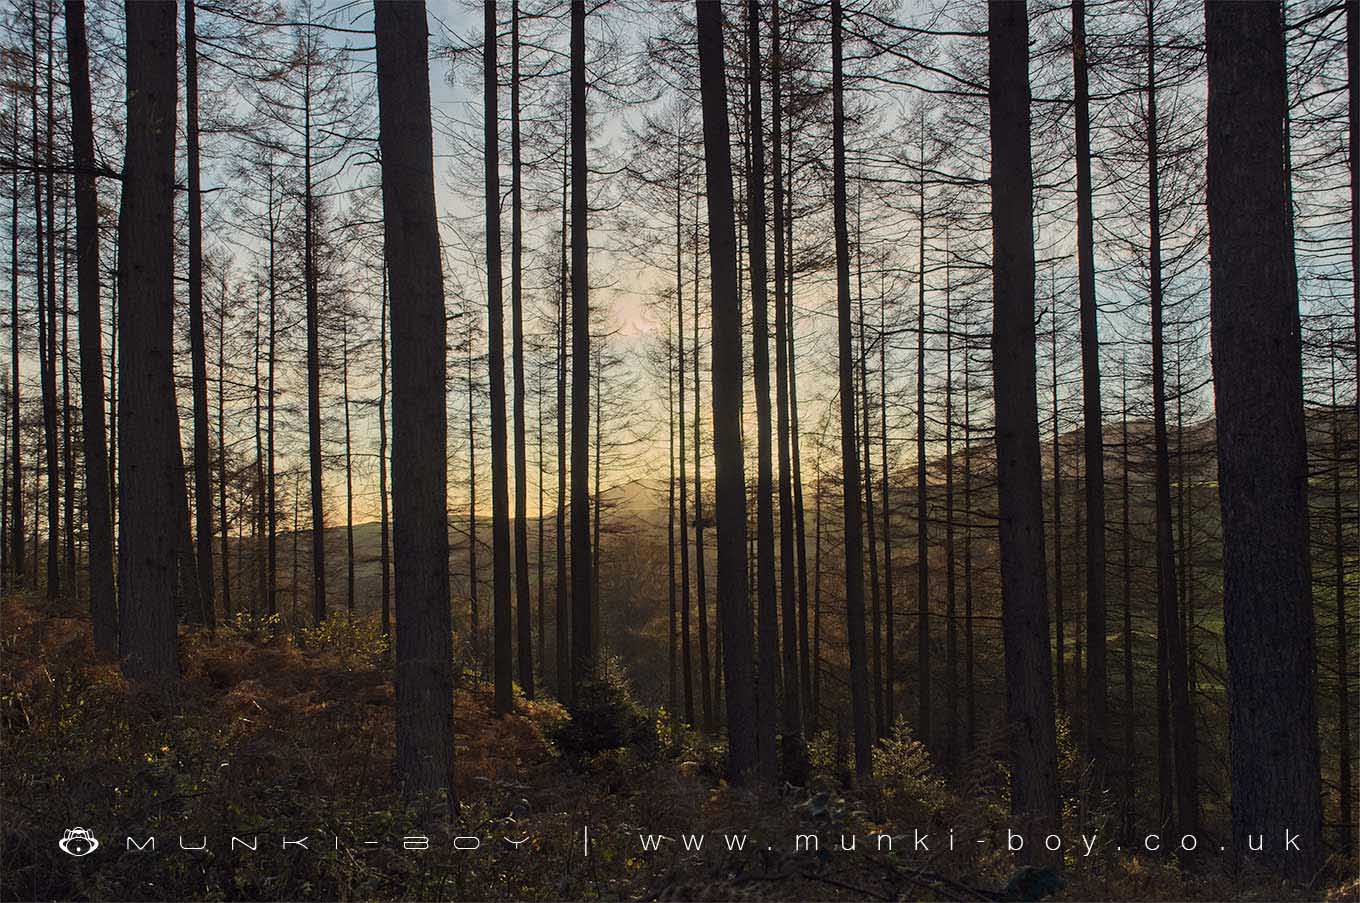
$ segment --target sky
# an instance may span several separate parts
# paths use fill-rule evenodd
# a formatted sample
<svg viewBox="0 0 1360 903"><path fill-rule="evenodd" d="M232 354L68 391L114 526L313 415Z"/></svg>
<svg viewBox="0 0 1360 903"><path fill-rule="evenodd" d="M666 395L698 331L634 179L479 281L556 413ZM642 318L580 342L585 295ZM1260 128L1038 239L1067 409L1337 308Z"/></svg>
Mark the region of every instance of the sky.
<svg viewBox="0 0 1360 903"><path fill-rule="evenodd" d="M481 7L458 0L431 0L429 7L432 58L429 65L434 121L436 191L446 251L446 283L484 311L484 261L478 249L484 234L483 203L480 195L482 98L479 51L475 50L452 78L447 48L480 44L482 23ZM642 357L663 325L658 324L648 302L674 281L671 273L653 270L629 256L612 251L614 222L601 214L592 219L592 284L592 303L609 308L617 334L611 342L628 356L630 372L637 377ZM800 329L800 354L809 354L809 364L800 368L799 387L804 440L823 422L823 410L834 401L834 387L823 377L831 370L816 342L829 323L820 307L829 290L824 278L812 276L800 289L800 310L806 318ZM335 24L361 33L332 33L331 39L349 44L359 81L369 78L372 70L372 37L361 32L372 28L371 4L360 0L320 4ZM643 384L648 393L649 415L661 428L649 451L609 470L605 481L625 482L640 474L665 476L665 387ZM591 97L596 129L592 166L613 163L639 113L608 113L598 94ZM451 469L461 477L466 436L466 401L456 389L450 400ZM207 204L229 204L233 185L224 160L209 162L204 187L224 190L206 195ZM526 238L526 252L530 259L548 243L556 214L530 217L531 232ZM355 420L356 440L370 459L376 446L376 420L370 406ZM360 479L359 520L377 516L375 476L365 470ZM333 469L326 474L331 518L343 511L343 475ZM222 237L238 254L234 277L241 280L249 276L249 243L236 235ZM659 17L668 5L658 4L627 20L628 38L635 41L654 16ZM370 371L354 375L354 397L376 397L375 374ZM502 191L509 191L508 128L502 128ZM503 203L504 239L508 307L509 219L507 198ZM525 28L540 34L550 27L560 41L565 24L539 22ZM621 185L622 175L593 175L594 184ZM369 288L360 288L363 305L373 312L378 302ZM1138 341L1135 319L1125 324L1121 313L1111 334L1127 328ZM1074 374L1064 373L1064 391L1070 399L1078 387ZM1119 236L1097 234L1100 251L1107 253ZM1062 235L1044 251L1068 256ZM1184 283L1190 295L1203 292L1192 272ZM530 460L530 505L536 504L535 466ZM1070 304L1072 291L1063 272L1058 290ZM508 119L509 91L501 91L501 121ZM909 388L914 373L897 374L898 390ZM1114 285L1101 270L1102 292L1124 304L1107 286ZM244 441L247 428L243 411L237 411L239 440ZM478 464L484 471L489 460L483 435ZM327 435L327 453L336 453L340 436ZM36 361L25 355L23 362L27 374L36 373ZM372 178L370 170L355 170L350 181ZM118 30L117 13L104 10L112 28ZM911 266L912 255L902 251L898 265ZM216 150L230 155L231 144L222 141ZM904 440L909 429L904 424L893 440ZM1064 227L1061 209L1055 217L1059 234ZM181 390L180 405L187 410L188 392ZM508 63L508 47L502 43L502 65ZM903 111L883 111L889 121ZM531 284L530 301L549 300L533 293ZM1040 373L1041 397L1047 376ZM508 4L502 4L501 17L508 15ZM600 17L592 17L592 29L598 27ZM121 115L121 104L109 109ZM300 437L289 437L295 448ZM1068 417L1077 409L1069 403ZM1136 306L1137 297L1126 300Z"/></svg>

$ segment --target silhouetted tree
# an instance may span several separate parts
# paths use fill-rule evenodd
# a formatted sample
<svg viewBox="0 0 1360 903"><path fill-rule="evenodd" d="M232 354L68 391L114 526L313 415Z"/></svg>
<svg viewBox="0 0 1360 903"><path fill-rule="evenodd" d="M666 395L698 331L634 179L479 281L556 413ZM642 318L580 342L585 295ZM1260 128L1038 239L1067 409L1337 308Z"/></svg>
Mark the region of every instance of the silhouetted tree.
<svg viewBox="0 0 1360 903"><path fill-rule="evenodd" d="M448 518L447 514L445 309L434 186L426 8L424 3L375 2L375 24L385 245L390 288L393 353L393 490L397 688L397 776L405 794L446 792L450 812L456 811L452 782L453 757L451 617L448 594Z"/></svg>
<svg viewBox="0 0 1360 903"><path fill-rule="evenodd" d="M119 650L124 674L130 679L157 678L174 681L178 676L175 609L176 565L184 524L177 515L176 484L183 476L173 377L173 262L174 154L177 94L176 3L172 0L125 3L127 54L127 133L119 225L120 366L119 541Z"/></svg>
<svg viewBox="0 0 1360 903"><path fill-rule="evenodd" d="M747 587L745 484L741 437L742 381L741 316L738 294L736 233L734 217L731 151L723 45L723 14L720 4L696 1L696 7L709 230L709 251L713 299L712 354L714 455L716 464L715 496L718 563L718 609L721 622L728 736L728 778L734 783L743 783L756 764L757 748L755 732L757 713L753 679L751 616Z"/></svg>
<svg viewBox="0 0 1360 903"><path fill-rule="evenodd" d="M9 566L13 575L13 587L23 587L25 574L25 543L21 422L22 418L20 367L19 249L19 211L20 191L18 174L19 168L16 164L11 175L11 265L10 345L11 365L9 394L10 414L10 511L8 520ZM12 140L11 151L14 160L18 161L20 152L19 129L19 93L15 91L11 117Z"/></svg>
<svg viewBox="0 0 1360 903"><path fill-rule="evenodd" d="M780 610L782 614L784 766L796 776L805 770L806 753L802 739L804 693L799 654L799 598L796 580L795 519L790 425L788 339L791 328L787 299L786 269L788 265L784 219L784 191L782 113L782 45L780 25L780 0L771 0L771 150L772 162L775 322L776 429L779 469ZM753 98L758 96L758 79L752 89ZM806 606L803 612L804 641L806 630ZM751 19L756 19L752 3ZM763 182L763 176L757 176L757 183Z"/></svg>
<svg viewBox="0 0 1360 903"><path fill-rule="evenodd" d="M533 699L534 693L527 527L527 467L526 458L523 301L523 247L524 239L522 194L520 32L521 14L519 0L512 0L511 142L512 200L511 261L513 398L515 479L514 551L515 565L518 670L521 687L526 697Z"/></svg>
<svg viewBox="0 0 1360 903"><path fill-rule="evenodd" d="M840 0L832 0L833 150L833 194L838 322L838 339L842 468L846 613L851 676L852 713L855 736L855 772L860 779L868 779L872 770L870 722L869 717L870 696L867 676L864 606L862 521L857 431L855 420L854 360L845 161L843 46L843 12Z"/></svg>
<svg viewBox="0 0 1360 903"><path fill-rule="evenodd" d="M570 8L570 79L571 311L572 359L571 402L571 566L572 573L571 656L572 689L567 701L573 700L581 681L593 672L592 580L591 561L589 459L590 389L590 337L587 160L585 46L585 5L583 0L572 0Z"/></svg>
<svg viewBox="0 0 1360 903"><path fill-rule="evenodd" d="M91 615L96 649L110 653L117 650L118 625L114 587L112 519L106 439L101 314L98 193L96 181L88 46L85 31L85 3L81 0L66 3L65 22L72 116L72 139L76 170L76 226L81 403Z"/></svg>
<svg viewBox="0 0 1360 903"><path fill-rule="evenodd" d="M205 612L209 621L214 598L213 580L211 455L209 437L206 358L204 329L203 286L202 198L200 170L198 56L195 18L196 0L184 0L185 59L186 141L187 158L189 323L193 409L193 444L195 539L199 598ZM222 563L224 581L228 579L225 556Z"/></svg>
<svg viewBox="0 0 1360 903"><path fill-rule="evenodd" d="M1087 660L1085 725L1085 753L1097 769L1097 783L1103 783L1105 764L1106 701L1107 669L1106 663L1105 512L1103 413L1101 398L1098 316L1096 299L1091 171L1089 66L1084 0L1073 0L1071 7L1072 25L1072 64L1075 89L1078 271L1081 331L1084 460L1086 476L1086 624Z"/></svg>
<svg viewBox="0 0 1360 903"><path fill-rule="evenodd" d="M1005 677L1011 766L1011 811L1022 825L1045 832L1057 830L1059 822L1056 746L1048 624L1043 521L1043 497L1038 434L1035 363L1034 264L1027 3L992 1L988 8L994 311L992 339ZM1032 861L1045 858L1042 846L1026 844L1025 856Z"/></svg>
<svg viewBox="0 0 1360 903"><path fill-rule="evenodd" d="M1224 608L1232 795L1233 846L1239 854L1246 852L1249 832L1280 838L1286 828L1298 836L1298 849L1286 852L1282 844L1270 844L1253 859L1301 883L1315 879L1322 857L1319 761L1314 693L1315 665L1307 522L1307 477L1301 373L1300 326L1289 251L1283 149L1285 106L1283 37L1278 3L1222 3L1205 5L1205 31L1208 72L1208 202L1213 363L1224 566Z"/></svg>
<svg viewBox="0 0 1360 903"><path fill-rule="evenodd" d="M754 379L757 420L757 448L756 561L758 645L757 688L757 747L762 778L773 781L779 769L775 738L778 720L776 714L779 681L778 622L774 556L773 482L771 431L768 302L768 265L766 252L765 157L761 87L760 17L758 4L752 0L747 5L747 56L748 122L752 171L748 184L748 245L750 257Z"/></svg>
<svg viewBox="0 0 1360 903"><path fill-rule="evenodd" d="M512 706L513 660L510 585L511 548L509 526L506 433L502 260L500 209L498 84L496 3L491 0L484 5L484 155L487 257L488 345L492 474L495 710L499 714L509 713ZM474 484L469 491L477 492Z"/></svg>

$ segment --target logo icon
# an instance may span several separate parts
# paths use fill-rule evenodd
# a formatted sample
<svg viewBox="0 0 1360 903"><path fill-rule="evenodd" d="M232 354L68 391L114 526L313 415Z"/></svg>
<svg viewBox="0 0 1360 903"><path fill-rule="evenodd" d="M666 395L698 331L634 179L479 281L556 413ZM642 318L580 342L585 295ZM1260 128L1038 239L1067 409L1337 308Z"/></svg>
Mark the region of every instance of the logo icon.
<svg viewBox="0 0 1360 903"><path fill-rule="evenodd" d="M75 827L65 831L62 838L58 843L59 848L66 853L75 857L82 857L95 851L99 846L99 842L88 829L81 827Z"/></svg>

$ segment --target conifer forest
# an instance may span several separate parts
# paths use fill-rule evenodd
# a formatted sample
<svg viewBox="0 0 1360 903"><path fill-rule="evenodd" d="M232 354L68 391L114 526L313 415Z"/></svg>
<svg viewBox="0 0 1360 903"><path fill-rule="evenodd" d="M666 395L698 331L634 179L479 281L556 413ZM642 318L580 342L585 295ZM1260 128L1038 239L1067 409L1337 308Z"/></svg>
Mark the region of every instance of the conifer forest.
<svg viewBox="0 0 1360 903"><path fill-rule="evenodd" d="M414 900L1337 901L1360 899L1360 350L1360 2L1344 0L0 0L0 605L0 900Z"/></svg>

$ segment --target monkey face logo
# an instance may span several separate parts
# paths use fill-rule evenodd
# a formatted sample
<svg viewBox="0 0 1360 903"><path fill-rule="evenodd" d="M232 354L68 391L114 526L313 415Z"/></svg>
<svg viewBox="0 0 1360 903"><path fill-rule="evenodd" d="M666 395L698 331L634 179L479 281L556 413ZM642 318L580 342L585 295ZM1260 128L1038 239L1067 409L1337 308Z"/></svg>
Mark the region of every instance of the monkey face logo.
<svg viewBox="0 0 1360 903"><path fill-rule="evenodd" d="M80 827L65 830L62 838L58 843L59 848L66 853L75 857L82 857L95 851L99 846L99 842L88 829Z"/></svg>

